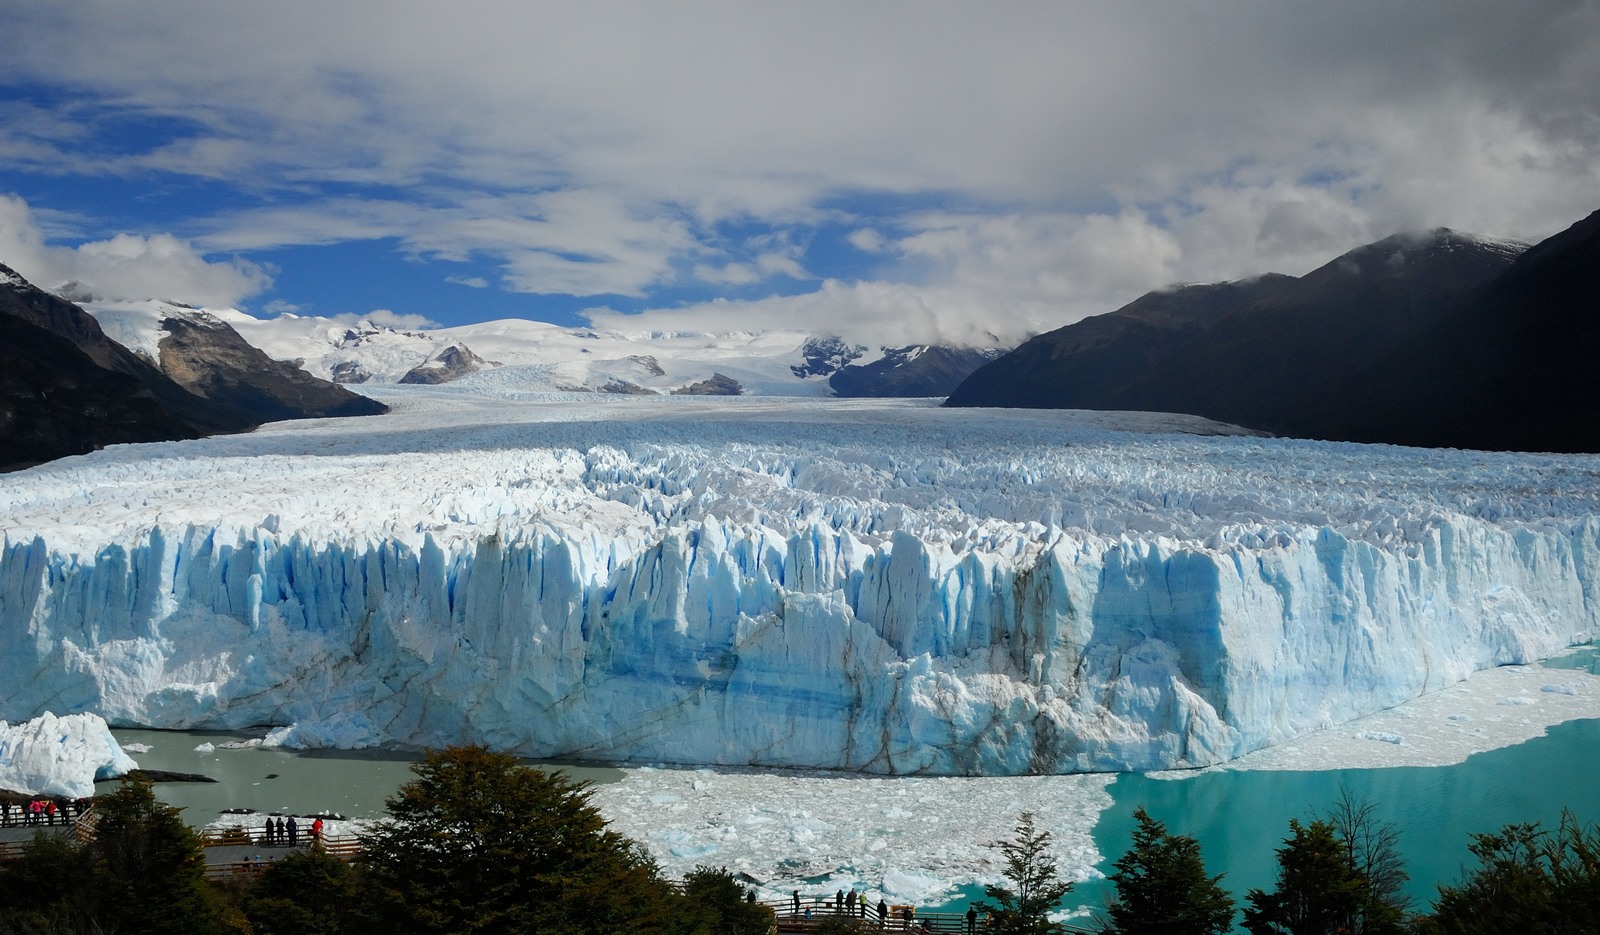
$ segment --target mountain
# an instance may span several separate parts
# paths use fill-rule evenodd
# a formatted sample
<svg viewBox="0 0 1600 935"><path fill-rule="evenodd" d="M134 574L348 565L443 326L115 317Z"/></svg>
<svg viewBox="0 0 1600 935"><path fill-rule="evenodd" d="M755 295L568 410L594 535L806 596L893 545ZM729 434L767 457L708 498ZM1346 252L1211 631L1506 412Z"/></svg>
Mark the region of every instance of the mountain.
<svg viewBox="0 0 1600 935"><path fill-rule="evenodd" d="M8 268L0 264L0 470L12 470L74 454L82 454L110 444L193 438L212 433L241 431L254 426L246 415L228 406L216 405L188 392L154 366L107 337L96 320L71 303L38 289Z"/></svg>
<svg viewBox="0 0 1600 935"><path fill-rule="evenodd" d="M455 343L447 346L431 355L421 364L411 369L396 382L403 384L434 385L447 382L499 364L485 360L472 352L465 343Z"/></svg>
<svg viewBox="0 0 1600 935"><path fill-rule="evenodd" d="M1406 444L1555 452L1600 452L1600 414L1593 404L1600 386L1595 377L1595 361L1600 359L1600 211L1524 252L1501 276L1446 312L1437 329L1401 342L1357 374L1366 391L1351 403L1372 435ZM1331 424L1336 413L1322 412Z"/></svg>
<svg viewBox="0 0 1600 935"><path fill-rule="evenodd" d="M974 369L1003 351L922 345L872 348L839 337L792 330L717 333L600 331L518 319L499 320L435 330L402 330L368 320L355 323L290 315L264 320L231 310L211 310L271 357L293 362L316 377L346 384L444 383L470 377L509 392L580 392L677 395L844 396L944 396ZM115 308L90 307L103 320L123 313Z"/></svg>
<svg viewBox="0 0 1600 935"><path fill-rule="evenodd" d="M179 314L167 315L160 320L159 362L163 372L194 394L244 412L256 423L295 419L384 414L389 407L330 382L312 376L291 362L274 360L248 342L223 320L198 310L184 310Z"/></svg>
<svg viewBox="0 0 1600 935"><path fill-rule="evenodd" d="M848 363L832 373L828 382L835 395L841 397L945 397L979 367L1006 352L998 348L958 348L925 345L882 349L883 356L867 364Z"/></svg>
<svg viewBox="0 0 1600 935"><path fill-rule="evenodd" d="M947 405L1148 410L1186 412L1284 435L1341 440L1446 446L1523 447L1534 436L1465 430L1472 417L1448 417L1495 395L1503 381L1540 365L1536 340L1508 343L1492 336L1491 324L1510 313L1504 301L1487 298L1505 291L1526 247L1522 243L1476 237L1441 228L1422 234L1398 235L1355 249L1301 278L1272 275L1240 282L1187 286L1150 294L1116 311L1042 335L977 371L950 396ZM1471 347L1481 360L1471 368L1453 364ZM1581 278L1581 263L1559 266Z"/></svg>
<svg viewBox="0 0 1600 935"><path fill-rule="evenodd" d="M293 364L270 359L220 319L202 311L170 303L140 303L109 317L115 336L83 308L37 288L5 266L0 270L0 470L11 470L118 443L172 440L244 431L274 420L383 413L388 407L312 377ZM129 339L136 350L117 339Z"/></svg>

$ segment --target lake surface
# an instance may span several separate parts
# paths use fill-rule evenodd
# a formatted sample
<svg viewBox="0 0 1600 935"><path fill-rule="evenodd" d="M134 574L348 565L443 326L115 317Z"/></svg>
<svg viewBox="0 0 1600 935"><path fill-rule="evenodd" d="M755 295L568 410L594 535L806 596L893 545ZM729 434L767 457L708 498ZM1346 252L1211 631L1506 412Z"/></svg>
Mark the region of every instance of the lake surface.
<svg viewBox="0 0 1600 935"><path fill-rule="evenodd" d="M223 810L238 809L299 814L336 813L351 818L383 817L386 800L414 776L409 767L421 757L415 752L379 750L331 751L293 751L257 747L225 748L225 743L245 741L256 735L234 732L160 731L113 729L112 733L125 748L131 744L150 747L147 752L129 752L142 768L200 774L219 780L215 783L162 782L155 785L156 795L165 803L185 809L185 821L198 828L212 822ZM615 768L582 765L532 763L543 768L560 769L575 778L596 782L614 782L623 775ZM215 748L207 753L195 749L209 743Z"/></svg>

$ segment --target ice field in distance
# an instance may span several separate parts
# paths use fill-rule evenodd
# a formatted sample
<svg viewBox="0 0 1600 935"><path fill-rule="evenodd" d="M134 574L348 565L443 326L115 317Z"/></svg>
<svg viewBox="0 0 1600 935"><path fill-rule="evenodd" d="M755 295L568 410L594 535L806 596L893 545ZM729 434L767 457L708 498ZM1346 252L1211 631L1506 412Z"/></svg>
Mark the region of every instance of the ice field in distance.
<svg viewBox="0 0 1600 935"><path fill-rule="evenodd" d="M1538 660L1595 630L1596 458L1441 452L1244 437L1197 418L1128 413L945 411L928 401L559 397L520 389L508 367L441 387L370 389L397 409L387 417L274 424L251 435L109 449L0 478L0 716L23 720L45 709L97 712L116 725L182 728L280 725L271 742L301 747L480 741L524 755L628 762L838 769L890 775L1015 775L1209 766L1439 690L1482 668Z"/></svg>

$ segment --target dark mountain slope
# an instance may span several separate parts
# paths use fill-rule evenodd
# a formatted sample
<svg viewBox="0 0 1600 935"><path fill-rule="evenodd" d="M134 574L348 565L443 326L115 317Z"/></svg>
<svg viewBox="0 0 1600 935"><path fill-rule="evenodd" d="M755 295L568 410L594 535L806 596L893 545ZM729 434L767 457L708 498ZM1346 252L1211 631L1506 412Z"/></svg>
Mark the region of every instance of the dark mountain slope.
<svg viewBox="0 0 1600 935"><path fill-rule="evenodd" d="M950 393L947 406L1001 406L1029 408L1148 409L1159 396L1159 388L1148 386L1148 375L1157 374L1166 361L1185 352L1219 316L1273 294L1295 282L1294 278L1275 274L1244 282L1190 285L1148 294L1114 312L1090 318L1033 338L1007 354L979 368Z"/></svg>
<svg viewBox="0 0 1600 935"><path fill-rule="evenodd" d="M884 356L866 365L847 363L831 374L828 384L836 397L923 397L946 396L978 367L1002 354L1002 350L989 348L955 348L935 345L886 348Z"/></svg>
<svg viewBox="0 0 1600 935"><path fill-rule="evenodd" d="M1349 409L1361 413L1364 432L1381 440L1408 444L1489 449L1571 452L1600 452L1600 378L1595 367L1600 358L1600 211L1528 250L1501 276L1446 312L1435 331L1404 340L1357 374L1356 382L1364 391L1355 395ZM1335 415L1326 404L1320 408L1331 422Z"/></svg>
<svg viewBox="0 0 1600 935"><path fill-rule="evenodd" d="M1292 436L1439 445L1469 443L1458 429L1422 434L1409 429L1436 422L1456 400L1485 398L1450 361L1474 346L1487 372L1489 351L1506 338L1475 339L1499 313L1480 310L1470 322L1464 313L1511 280L1520 244L1486 240L1439 229L1424 235L1399 235L1357 249L1298 279L1275 276L1249 282L1191 287L1147 296L1120 310L1042 336L976 373L951 396L949 404L1176 411ZM1166 328L1151 323L1151 308L1176 307L1165 315ZM1471 436L1473 443L1491 439L1492 432ZM1582 268L1556 258L1563 269Z"/></svg>
<svg viewBox="0 0 1600 935"><path fill-rule="evenodd" d="M75 454L83 454L109 444L193 438L206 433L170 410L150 385L127 373L101 366L83 349L62 336L0 308L0 471L13 470Z"/></svg>
<svg viewBox="0 0 1600 935"><path fill-rule="evenodd" d="M286 364L271 361L225 326L228 336L194 337L179 318L173 334L172 363L199 392L192 392L150 363L107 337L97 321L78 306L36 288L8 268L0 264L0 470L12 470L117 443L172 440L248 430L263 422L286 418L384 411L379 404L348 394L355 402L328 398L320 387L334 388Z"/></svg>

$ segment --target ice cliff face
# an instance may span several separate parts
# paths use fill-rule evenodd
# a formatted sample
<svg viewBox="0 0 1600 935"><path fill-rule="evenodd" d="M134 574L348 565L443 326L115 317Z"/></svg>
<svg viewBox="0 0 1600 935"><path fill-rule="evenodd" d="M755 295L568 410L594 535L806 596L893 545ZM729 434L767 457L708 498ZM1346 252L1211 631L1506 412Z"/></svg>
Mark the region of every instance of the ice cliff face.
<svg viewBox="0 0 1600 935"><path fill-rule="evenodd" d="M1121 414L961 412L887 403L627 400L586 407L514 404L429 409L430 389L384 418L266 428L254 436L118 449L5 478L0 495L0 716L25 717L45 708L98 711L112 722L167 727L283 725L272 741L310 746L477 741L531 755L696 763L822 766L887 773L1011 774L1205 765L1401 702L1488 666L1533 660L1593 631L1600 569L1600 459L1482 454L1167 434L1216 428L1199 420Z"/></svg>

